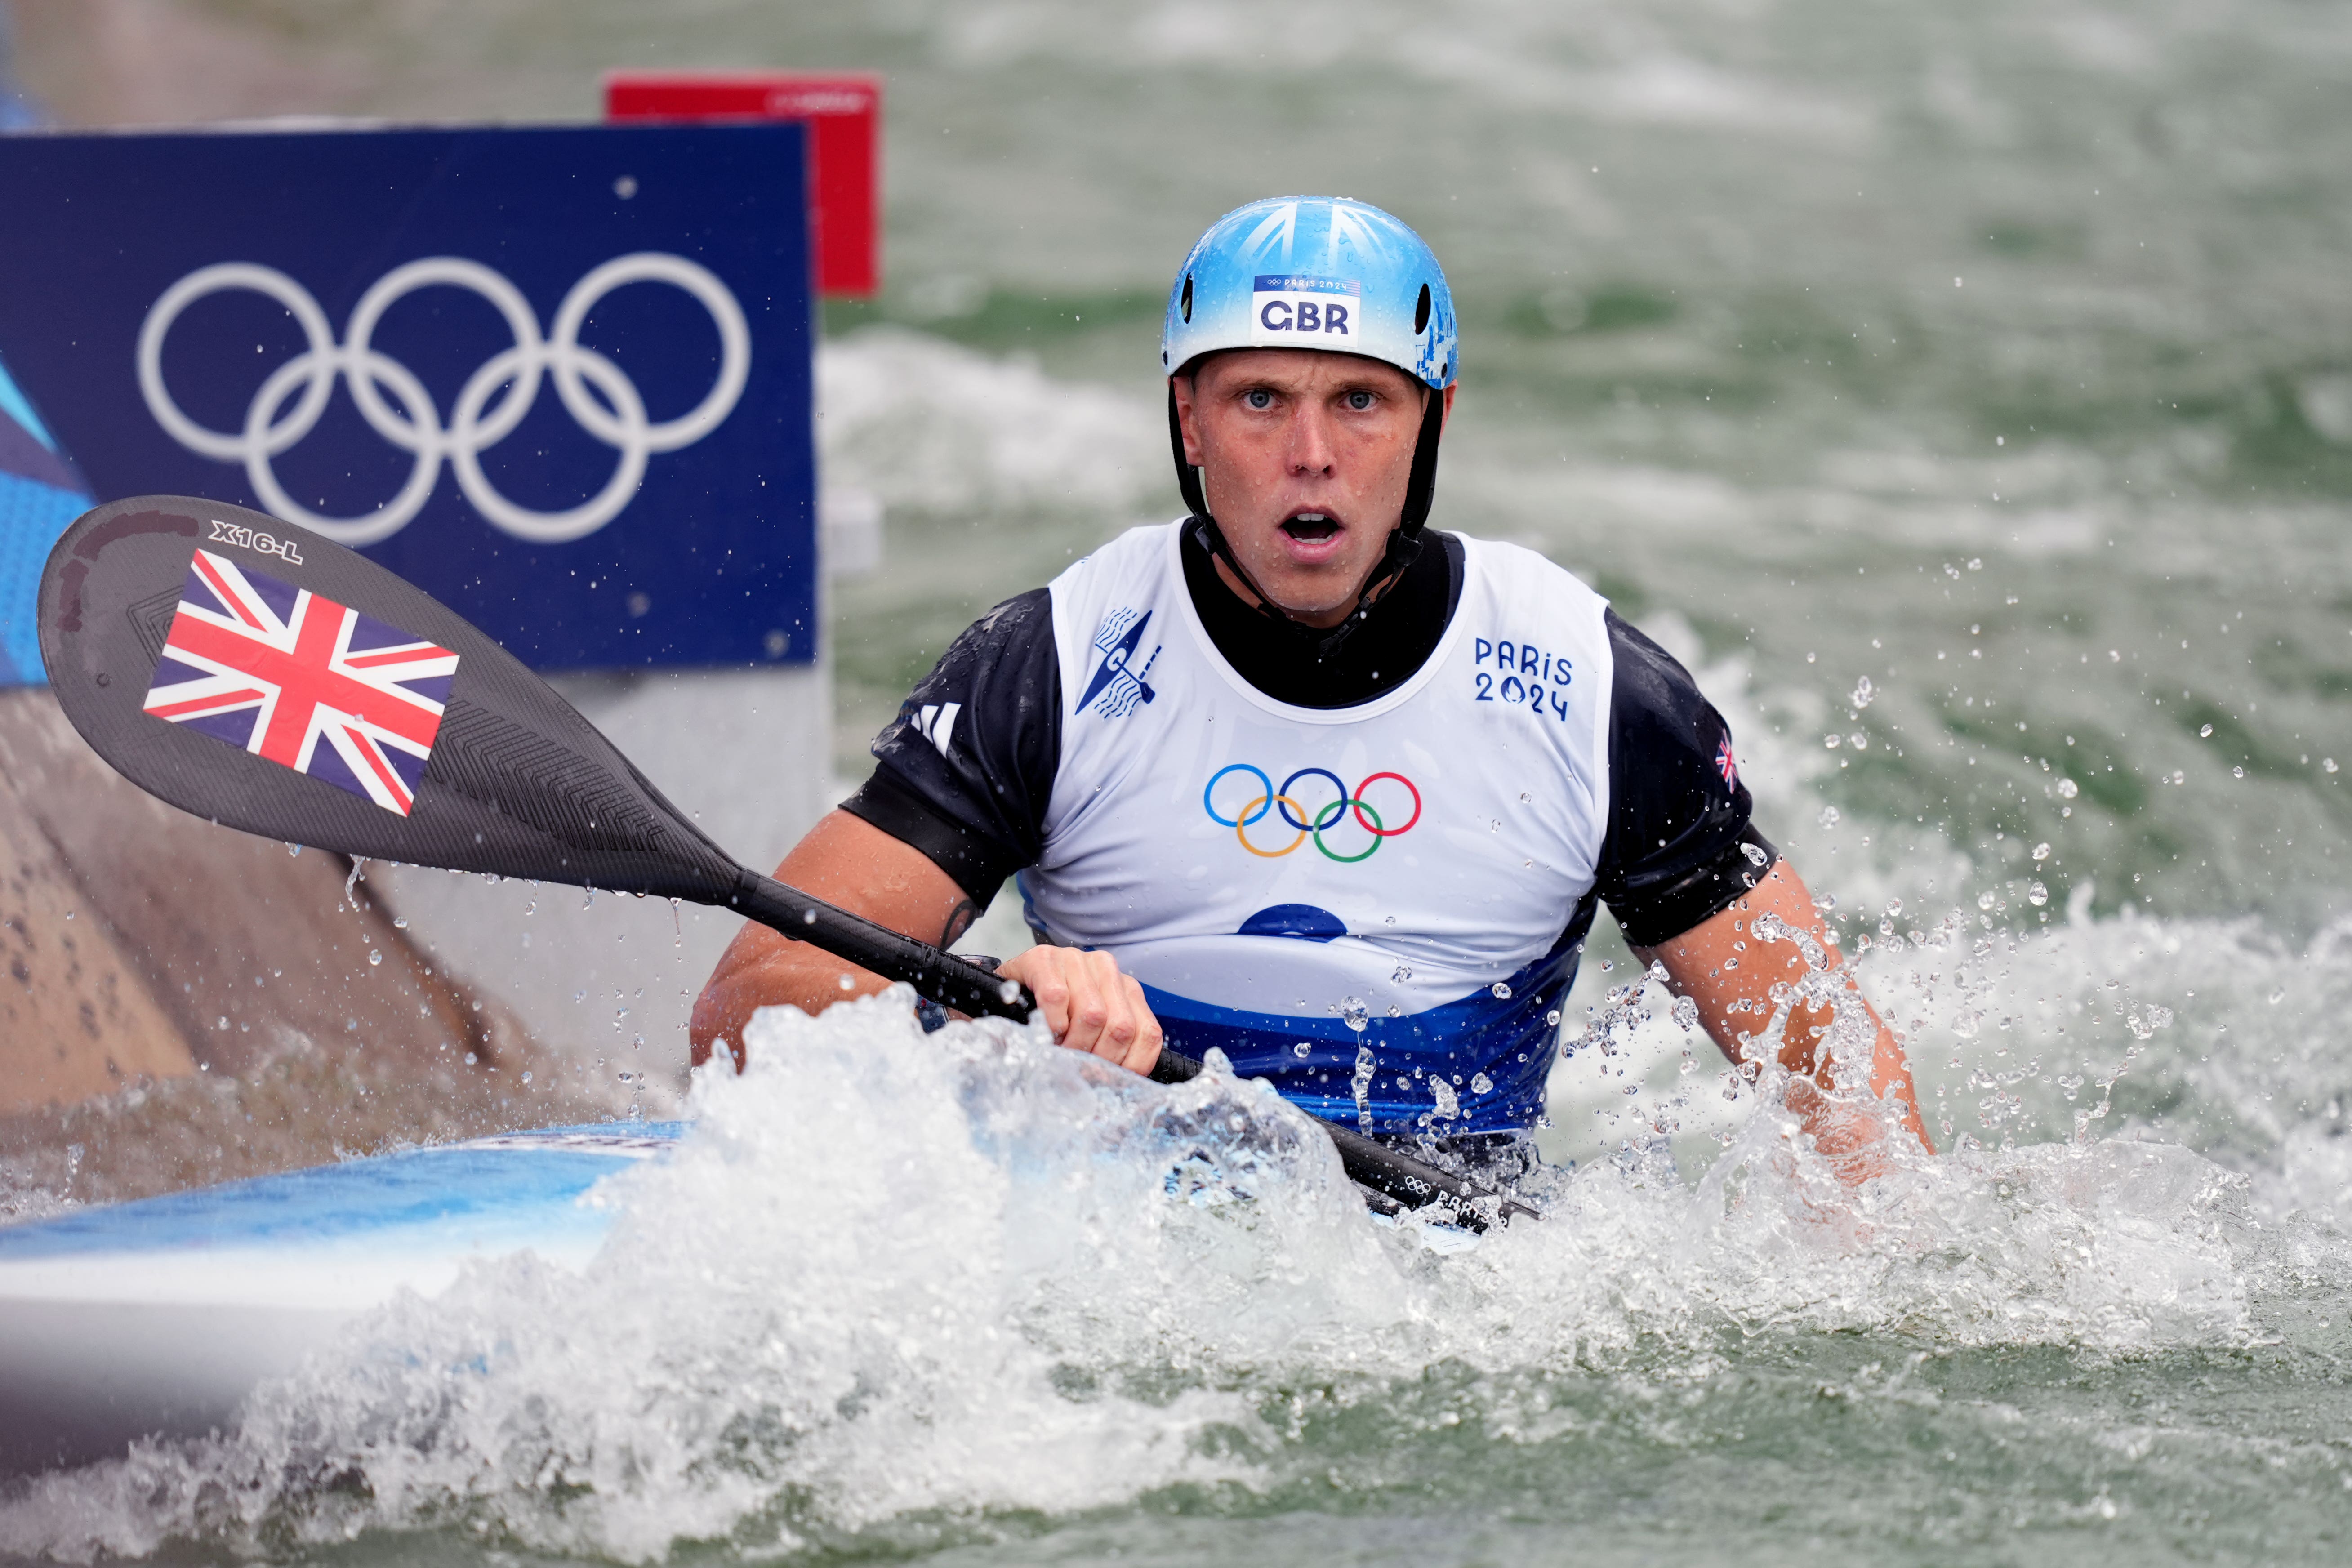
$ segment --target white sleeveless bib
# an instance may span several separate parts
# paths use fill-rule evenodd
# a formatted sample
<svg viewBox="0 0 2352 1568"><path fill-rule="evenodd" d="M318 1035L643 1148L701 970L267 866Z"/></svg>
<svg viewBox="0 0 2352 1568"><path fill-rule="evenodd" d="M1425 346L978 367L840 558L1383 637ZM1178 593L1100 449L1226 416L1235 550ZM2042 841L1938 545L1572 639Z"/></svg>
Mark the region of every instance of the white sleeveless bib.
<svg viewBox="0 0 2352 1568"><path fill-rule="evenodd" d="M1190 601L1180 554L1180 523L1136 529L1069 568L1050 587L1064 699L1060 753L1039 863L1020 878L1029 921L1045 941L1110 951L1142 984L1174 1047L1195 1056L1213 1046L1314 1114L1381 1131L1453 1135L1527 1128L1540 1113L1560 1000L1573 976L1585 923L1572 921L1593 885L1608 820L1611 653L1602 599L1567 572L1517 546L1464 539L1465 581L1440 645L1406 684L1359 707L1325 710L1289 706L1255 690L1217 652Z"/></svg>

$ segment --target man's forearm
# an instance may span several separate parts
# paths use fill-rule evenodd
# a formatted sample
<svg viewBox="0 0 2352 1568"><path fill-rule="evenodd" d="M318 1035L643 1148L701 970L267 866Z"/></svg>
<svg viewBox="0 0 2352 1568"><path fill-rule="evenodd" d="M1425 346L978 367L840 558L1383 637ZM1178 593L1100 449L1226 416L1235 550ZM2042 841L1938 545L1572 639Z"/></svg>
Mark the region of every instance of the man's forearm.
<svg viewBox="0 0 2352 1568"><path fill-rule="evenodd" d="M740 1068L743 1061L743 1031L753 1015L764 1005L794 1005L814 1016L836 1001L882 991L887 983L881 977L809 945L749 927L738 938L695 1003L689 1022L690 1060L698 1068L723 1041Z"/></svg>
<svg viewBox="0 0 2352 1568"><path fill-rule="evenodd" d="M945 947L962 934L978 912L970 896L919 852L848 813L835 810L811 830L777 869L777 879L894 930ZM761 1006L790 1005L814 1015L835 1002L884 989L884 979L814 947L748 923L730 944L696 1004L689 1025L691 1060L698 1066L708 1059L719 1040L726 1040L740 1068L743 1059L742 1030Z"/></svg>
<svg viewBox="0 0 2352 1568"><path fill-rule="evenodd" d="M1922 1145L1933 1149L1918 1110L1909 1068L1900 1044L1856 988L1801 880L1784 860L1748 895L1691 931L1654 949L1637 950L1645 963L1654 960L1665 967L1673 989L1696 1002L1703 1026L1736 1066L1754 1061L1756 1043L1780 1005L1771 995L1776 985L1798 986L1816 972L1834 976L1836 994L1815 1004L1791 994L1778 1059L1792 1077L1788 1103L1825 1153L1849 1154L1878 1137L1877 1121L1824 1093L1833 1086L1825 1046L1837 1018L1857 1009L1872 1037L1869 1076L1873 1092L1898 1108L1904 1123Z"/></svg>

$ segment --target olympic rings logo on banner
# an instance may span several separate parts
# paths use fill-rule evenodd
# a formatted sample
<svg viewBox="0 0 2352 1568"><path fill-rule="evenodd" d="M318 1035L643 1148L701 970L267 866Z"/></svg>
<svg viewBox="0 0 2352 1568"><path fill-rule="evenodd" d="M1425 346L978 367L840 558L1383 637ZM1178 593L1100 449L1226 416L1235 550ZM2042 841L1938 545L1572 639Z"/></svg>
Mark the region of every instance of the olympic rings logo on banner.
<svg viewBox="0 0 2352 1568"><path fill-rule="evenodd" d="M1253 764L1236 763L1221 768L1209 781L1202 795L1207 815L1220 826L1233 828L1243 847L1256 857L1273 858L1287 856L1311 839L1319 852L1335 862L1354 863L1368 859L1384 841L1411 831L1423 813L1423 799L1412 782L1399 773L1385 771L1370 773L1352 791L1330 770L1311 766L1295 771L1277 790L1265 772ZM1411 814L1392 827L1367 796L1374 785L1385 780L1402 787L1411 800ZM1219 784L1236 773L1254 778L1257 791L1229 816L1219 810L1216 797ZM1250 827L1275 814L1297 837L1280 847L1267 847L1251 839ZM1370 844L1359 853L1341 853L1326 841L1327 832L1334 835L1349 817L1370 837ZM1294 793L1305 778L1328 781L1338 796L1310 810ZM1403 802L1391 798L1392 811Z"/></svg>
<svg viewBox="0 0 2352 1568"><path fill-rule="evenodd" d="M229 261L201 268L167 288L146 316L137 344L137 374L145 404L163 428L190 451L223 461L240 461L262 507L350 547L374 543L397 532L423 510L446 458L467 500L491 525L540 544L574 541L602 529L625 508L644 476L649 455L691 446L718 426L734 408L748 380L751 333L740 303L714 273L678 255L643 251L615 258L588 271L561 300L551 331L543 335L532 307L512 282L485 265L457 257L427 258L407 263L385 274L358 300L339 344L316 299L287 274L259 264ZM163 343L181 312L204 297L237 289L260 293L284 306L300 327L308 346L263 381L236 433L198 425L179 407L163 382ZM634 382L612 359L577 341L587 316L609 292L636 281L668 283L698 300L717 326L722 353L714 384L699 404L677 418L651 422ZM310 435L324 412L341 376L362 416L376 434L415 458L407 480L391 501L370 514L342 518L321 516L298 505L273 472L272 462ZM415 290L438 285L468 289L499 310L513 342L474 372L459 393L446 427L430 394L414 372L373 346L372 336L390 306ZM515 504L498 491L481 469L480 455L512 433L534 405L543 375L551 377L563 407L589 436L620 454L612 477L593 498L564 511L540 511Z"/></svg>

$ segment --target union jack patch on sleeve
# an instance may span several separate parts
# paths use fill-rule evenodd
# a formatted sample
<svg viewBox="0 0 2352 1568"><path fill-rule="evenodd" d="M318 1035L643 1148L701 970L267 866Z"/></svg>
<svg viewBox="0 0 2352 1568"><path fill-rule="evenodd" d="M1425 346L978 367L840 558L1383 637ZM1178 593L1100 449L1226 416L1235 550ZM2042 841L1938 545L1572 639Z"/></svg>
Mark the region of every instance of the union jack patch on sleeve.
<svg viewBox="0 0 2352 1568"><path fill-rule="evenodd" d="M1716 760L1716 767L1727 789L1736 789L1738 785L1738 772L1732 743L1727 733L1720 742Z"/></svg>
<svg viewBox="0 0 2352 1568"><path fill-rule="evenodd" d="M440 726L459 655L363 614L201 549L194 555L177 610L144 700L144 710L350 792L405 817L409 814Z"/></svg>

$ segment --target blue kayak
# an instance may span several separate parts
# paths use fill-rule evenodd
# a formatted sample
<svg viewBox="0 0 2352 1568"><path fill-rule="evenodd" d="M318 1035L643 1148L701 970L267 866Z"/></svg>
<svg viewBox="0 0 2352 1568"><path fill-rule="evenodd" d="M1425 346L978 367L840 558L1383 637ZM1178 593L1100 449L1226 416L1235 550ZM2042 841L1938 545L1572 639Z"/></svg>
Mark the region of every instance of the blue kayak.
<svg viewBox="0 0 2352 1568"><path fill-rule="evenodd" d="M195 1436L229 1424L240 1401L261 1380L290 1369L350 1320L406 1289L429 1297L447 1288L467 1263L528 1250L558 1266L583 1268L603 1241L611 1211L586 1199L601 1181L674 1147L687 1122L612 1124L526 1131L384 1155L71 1213L0 1230L0 1476L118 1456L141 1436Z"/></svg>

